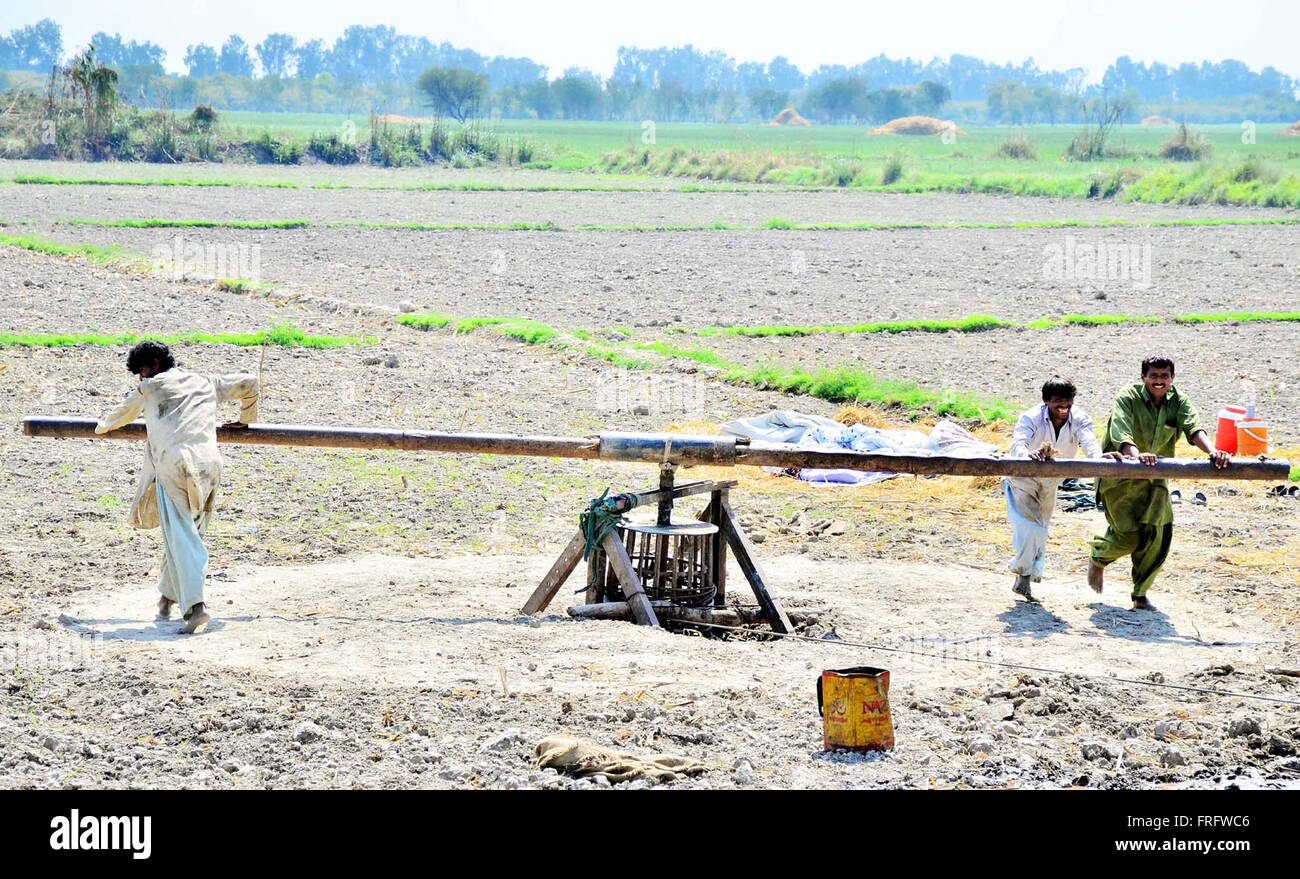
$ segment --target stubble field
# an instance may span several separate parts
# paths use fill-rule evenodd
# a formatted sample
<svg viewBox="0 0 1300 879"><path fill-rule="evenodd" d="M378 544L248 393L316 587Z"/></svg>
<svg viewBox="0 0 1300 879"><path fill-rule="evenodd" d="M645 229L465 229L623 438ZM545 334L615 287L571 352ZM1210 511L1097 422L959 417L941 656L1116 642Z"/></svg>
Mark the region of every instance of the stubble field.
<svg viewBox="0 0 1300 879"><path fill-rule="evenodd" d="M651 487L653 468L540 459L228 446L223 507L210 533L214 625L192 638L153 618L158 532L132 532L124 520L143 449L135 442L27 439L18 425L29 414L99 415L130 389L122 341L45 347L51 335L243 333L279 326L352 342L329 347L178 342L184 368L263 371L263 421L582 435L608 429L699 432L778 408L835 416L845 401L820 386L782 394L754 372L847 370L916 383L917 406L865 400L888 425L928 426L945 395L965 394L1018 411L1053 371L1077 378L1081 404L1100 420L1152 348L1176 358L1179 384L1207 416L1253 387L1282 453L1297 446L1300 322L1300 258L1293 212L865 192L445 191L0 184L0 335L0 640L6 687L0 723L0 784L25 787L599 787L535 768L531 747L556 731L643 753L676 751L704 760L711 770L676 787L983 787L1292 785L1300 770L1300 679L1272 671L1300 666L1297 500L1266 497L1267 484L1236 482L1181 487L1208 494L1208 506L1180 506L1174 552L1156 588L1156 615L1128 610L1127 563L1116 564L1100 599L1083 586L1087 539L1105 527L1100 512L1057 512L1041 608L1012 597L1001 495L992 481L904 478L862 488L824 488L739 467L735 501L782 601L817 618L800 640L724 640L566 618L579 575L537 620L518 610L573 530L578 512L599 493ZM858 758L823 753L813 685L821 669L867 664L891 669L897 749ZM155 265L189 246L243 254L242 284L206 276L202 266ZM898 333L849 325L954 320L980 314L1019 324L973 331L930 326ZM1089 249L1139 254L1127 277L1079 266ZM370 172L367 185L416 186L427 172ZM975 415L963 423L1006 447L1008 425ZM937 228L779 229L774 217L796 224L922 225ZM547 172L548 185L579 187L593 177ZM1123 315L1125 322L1084 326L1068 315ZM1174 318L1231 313L1233 320L1192 323ZM486 228L519 223L558 227L549 231ZM1052 268L1053 254L1070 252L1069 273ZM64 177L88 177L101 169L69 166ZM733 571L732 600L749 600Z"/></svg>

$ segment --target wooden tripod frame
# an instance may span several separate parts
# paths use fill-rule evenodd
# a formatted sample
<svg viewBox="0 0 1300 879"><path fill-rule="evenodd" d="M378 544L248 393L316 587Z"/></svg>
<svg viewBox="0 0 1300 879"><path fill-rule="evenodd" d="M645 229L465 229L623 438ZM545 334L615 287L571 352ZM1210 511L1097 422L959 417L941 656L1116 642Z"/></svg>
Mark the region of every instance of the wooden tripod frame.
<svg viewBox="0 0 1300 879"><path fill-rule="evenodd" d="M767 587L767 578L755 555L752 544L737 521L729 500L729 489L736 485L736 481L702 481L673 485L674 465L664 465L661 469L660 489L630 496L633 500L621 506L619 512L650 503L658 504L658 521L665 525L670 519L674 500L691 495L710 494L709 504L695 518L717 525L719 530L714 536L713 556L716 561L716 590L714 606L725 606L725 580L727 548L731 549L773 631L784 635L794 631L788 615ZM647 597L623 543L611 530L600 543L637 624L659 626L653 603ZM544 611L581 561L586 540L580 529L570 541L522 608L522 614L529 615Z"/></svg>

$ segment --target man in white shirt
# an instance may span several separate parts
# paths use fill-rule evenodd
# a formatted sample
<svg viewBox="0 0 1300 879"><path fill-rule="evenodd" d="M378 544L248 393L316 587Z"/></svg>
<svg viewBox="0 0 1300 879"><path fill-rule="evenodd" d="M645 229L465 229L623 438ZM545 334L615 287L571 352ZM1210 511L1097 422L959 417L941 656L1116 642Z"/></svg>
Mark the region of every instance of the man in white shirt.
<svg viewBox="0 0 1300 879"><path fill-rule="evenodd" d="M148 340L135 345L128 355L127 368L142 379L135 391L118 407L99 420L94 432L102 434L129 423L144 413L147 431L145 460L127 522L137 528L161 527L164 545L159 586L158 616L169 619L172 607L179 603L185 622L180 632L190 635L211 619L205 608L204 591L208 554L202 537L216 503L223 467L216 440L218 405L235 399L241 402L240 420L225 427L246 427L257 419L259 380L251 374L203 375L179 369L166 344Z"/></svg>
<svg viewBox="0 0 1300 879"><path fill-rule="evenodd" d="M1114 454L1104 455L1094 432L1092 421L1086 413L1073 407L1076 390L1074 383L1054 375L1042 387L1042 404L1023 413L1015 425L1010 451L1011 456L1040 461L1050 458L1074 458L1081 448L1087 458L1118 457ZM1016 576L1012 591L1031 602L1038 602L1032 593L1030 583L1041 581L1048 535L1048 525L1054 509L1059 478L1003 477L1002 482L1007 508L1007 517L1012 527L1013 555L1009 568Z"/></svg>

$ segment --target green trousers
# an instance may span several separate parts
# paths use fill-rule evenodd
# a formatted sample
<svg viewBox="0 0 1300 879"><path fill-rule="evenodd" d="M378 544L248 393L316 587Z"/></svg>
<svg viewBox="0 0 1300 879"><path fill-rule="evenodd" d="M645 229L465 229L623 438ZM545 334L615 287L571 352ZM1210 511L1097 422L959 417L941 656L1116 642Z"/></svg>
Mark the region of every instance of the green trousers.
<svg viewBox="0 0 1300 879"><path fill-rule="evenodd" d="M1103 568L1112 562L1126 555L1132 555L1133 598L1144 597L1168 557L1172 541L1173 525L1154 526L1142 524L1137 532L1122 532L1115 529L1113 525L1109 526L1105 534L1094 538L1092 542L1091 558L1094 563Z"/></svg>

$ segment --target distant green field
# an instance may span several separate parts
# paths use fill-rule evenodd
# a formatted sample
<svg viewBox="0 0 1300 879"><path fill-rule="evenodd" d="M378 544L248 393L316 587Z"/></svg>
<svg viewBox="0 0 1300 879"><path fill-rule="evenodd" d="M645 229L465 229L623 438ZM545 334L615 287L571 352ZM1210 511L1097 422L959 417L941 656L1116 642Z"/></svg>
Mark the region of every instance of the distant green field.
<svg viewBox="0 0 1300 879"><path fill-rule="evenodd" d="M876 161L900 149L914 159L921 171L932 168L949 173L1000 172L1013 173L1046 172L1062 167L1089 167L1065 161L1061 155L1081 127L1074 125L1046 125L970 127L950 145L933 136L868 136L869 126L815 125L804 128L749 124L657 123L652 144L643 144L643 123L505 119L480 121L481 128L503 136L526 137L551 148L554 168L588 168L607 153L646 146L661 150L733 151L774 153L794 157L845 157ZM220 114L227 126L255 136L265 129L278 136L305 139L313 132L339 132L346 121L353 122L358 140L369 137L369 117L363 113L349 117L335 114L232 112ZM1255 145L1242 144L1242 129L1236 125L1193 126L1215 144L1214 160L1241 161L1254 156L1287 163L1300 170L1300 138L1279 137L1280 124L1257 126ZM1123 164L1148 169L1172 163L1140 154L1154 152L1176 129L1130 125L1120 128L1112 146L1138 155L1098 163L1104 165ZM1022 133L1039 148L1039 160L1019 160L993 157L996 146L1010 136Z"/></svg>
<svg viewBox="0 0 1300 879"><path fill-rule="evenodd" d="M531 166L633 175L844 187L904 192L981 192L1069 197L1119 197L1151 202L1248 204L1300 207L1300 138L1279 136L1282 124L1258 125L1250 144L1239 125L1193 126L1213 144L1213 154L1202 162L1175 162L1158 156L1159 146L1175 132L1175 127L1121 126L1111 139L1105 160L1074 163L1063 156L1080 125L1045 125L970 127L952 143L937 136L871 136L867 126L780 127L752 124L662 123L649 128L640 122L584 122L553 120L483 120L480 129L503 139L525 140L539 148ZM369 116L228 112L221 116L231 137L250 138L268 130L277 138L305 141L313 132L340 132L350 120L359 142L369 137ZM1017 159L997 155L998 146L1012 136L1022 136L1033 145L1037 158ZM901 163L901 175L886 182L883 171L890 160Z"/></svg>

